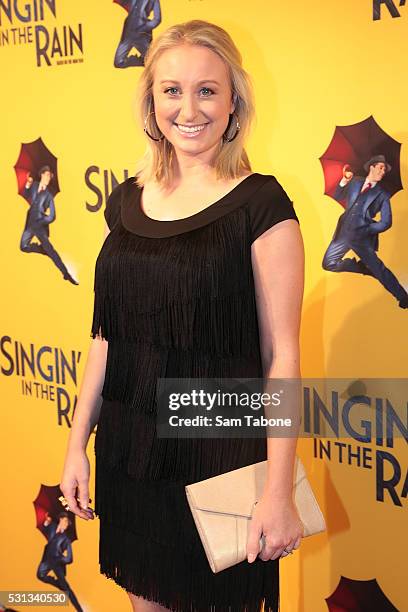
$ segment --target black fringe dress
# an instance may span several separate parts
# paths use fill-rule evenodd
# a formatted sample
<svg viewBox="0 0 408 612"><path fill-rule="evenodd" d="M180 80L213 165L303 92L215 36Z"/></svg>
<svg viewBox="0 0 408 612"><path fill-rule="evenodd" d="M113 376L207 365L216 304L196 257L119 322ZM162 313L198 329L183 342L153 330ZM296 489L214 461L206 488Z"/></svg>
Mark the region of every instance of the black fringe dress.
<svg viewBox="0 0 408 612"><path fill-rule="evenodd" d="M99 334L108 341L106 372L102 393L103 399L95 440L96 469L95 482L95 511L100 520L99 560L100 572L128 591L178 612L260 612L263 602L265 612L277 612L279 607L279 560L242 562L215 575L210 568L189 508L184 488L187 484L266 459L266 439L166 439L155 436L156 381L158 377L263 377L251 256L251 243L274 224L289 218L298 220L291 201L274 176L255 173L244 179L226 195L200 212L181 220L161 221L147 217L140 205L140 190L133 176L116 186L108 198L104 215L111 231L107 237L96 260L94 307L91 337Z"/></svg>

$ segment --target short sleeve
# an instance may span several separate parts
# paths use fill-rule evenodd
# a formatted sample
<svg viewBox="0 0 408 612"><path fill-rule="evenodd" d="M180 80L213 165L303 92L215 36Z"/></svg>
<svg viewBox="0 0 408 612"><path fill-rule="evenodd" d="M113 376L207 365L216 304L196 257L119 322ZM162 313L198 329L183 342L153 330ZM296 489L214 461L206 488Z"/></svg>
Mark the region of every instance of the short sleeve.
<svg viewBox="0 0 408 612"><path fill-rule="evenodd" d="M275 177L271 176L255 193L251 199L249 206L249 210L251 229L251 243L267 230L279 222L288 219L295 219L299 224L299 220L297 216L292 202L283 188Z"/></svg>
<svg viewBox="0 0 408 612"><path fill-rule="evenodd" d="M121 203L122 191L122 187L123 183L119 183L121 184L116 185L108 197L106 202L106 206L104 212L104 216L108 226L111 231L116 224L116 223L120 215Z"/></svg>

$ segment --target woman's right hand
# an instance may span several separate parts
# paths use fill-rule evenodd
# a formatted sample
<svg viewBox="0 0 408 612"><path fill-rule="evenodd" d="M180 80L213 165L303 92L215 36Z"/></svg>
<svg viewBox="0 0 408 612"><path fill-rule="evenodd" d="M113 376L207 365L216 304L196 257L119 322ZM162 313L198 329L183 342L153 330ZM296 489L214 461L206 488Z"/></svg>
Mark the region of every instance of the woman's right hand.
<svg viewBox="0 0 408 612"><path fill-rule="evenodd" d="M85 451L80 450L72 451L67 452L62 478L60 484L60 488L68 504L70 511L82 518L86 520L93 519L94 517L92 508L88 507L89 495L89 485L90 467L87 455ZM79 501L75 498L77 494Z"/></svg>

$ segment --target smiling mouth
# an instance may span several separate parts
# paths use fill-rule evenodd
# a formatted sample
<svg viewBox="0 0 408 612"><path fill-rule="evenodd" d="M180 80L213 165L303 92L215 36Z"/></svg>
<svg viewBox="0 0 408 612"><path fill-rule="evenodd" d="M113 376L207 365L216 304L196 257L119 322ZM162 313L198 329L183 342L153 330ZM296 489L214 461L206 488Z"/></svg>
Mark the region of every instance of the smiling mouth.
<svg viewBox="0 0 408 612"><path fill-rule="evenodd" d="M181 131L185 133L193 133L198 132L203 130L207 124L207 123L195 125L193 126L188 126L181 124L174 123L175 126Z"/></svg>

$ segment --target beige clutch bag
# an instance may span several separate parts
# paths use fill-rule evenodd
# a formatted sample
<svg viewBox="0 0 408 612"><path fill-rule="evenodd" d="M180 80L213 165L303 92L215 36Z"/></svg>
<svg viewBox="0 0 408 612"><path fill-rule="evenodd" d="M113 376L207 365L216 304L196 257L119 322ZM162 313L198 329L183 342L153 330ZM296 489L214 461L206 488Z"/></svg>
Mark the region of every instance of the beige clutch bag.
<svg viewBox="0 0 408 612"><path fill-rule="evenodd" d="M216 573L246 559L247 535L254 504L261 496L267 473L267 461L265 460L188 485L185 488L189 505L212 571ZM307 478L305 470L300 458L296 455L294 474L294 500L301 520L304 526L304 537L326 530L325 520ZM259 545L262 551L262 538Z"/></svg>

